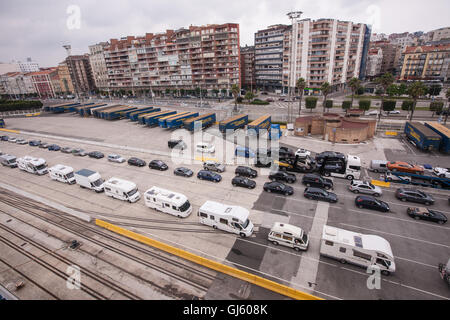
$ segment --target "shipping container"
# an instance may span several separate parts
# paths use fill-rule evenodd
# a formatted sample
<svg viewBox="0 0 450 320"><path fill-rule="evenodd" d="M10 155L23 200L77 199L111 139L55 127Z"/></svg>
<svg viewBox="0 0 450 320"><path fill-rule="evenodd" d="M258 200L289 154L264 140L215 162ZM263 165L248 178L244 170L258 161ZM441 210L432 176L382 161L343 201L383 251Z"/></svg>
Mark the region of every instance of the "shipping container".
<svg viewBox="0 0 450 320"><path fill-rule="evenodd" d="M247 133L250 135L257 135L257 137L260 133L260 130L263 130L267 132L270 129L271 125L271 116L269 115L265 115L248 124L247 129Z"/></svg>
<svg viewBox="0 0 450 320"><path fill-rule="evenodd" d="M235 130L240 128L244 128L248 123L248 115L240 114L242 115L237 115L222 121L219 124L219 130L223 133L225 133L227 129L228 130Z"/></svg>
<svg viewBox="0 0 450 320"><path fill-rule="evenodd" d="M439 135L441 137L441 141L439 149L442 153L449 154L450 154L450 129L447 127L435 122L429 122L425 123L425 126L429 128Z"/></svg>
<svg viewBox="0 0 450 320"><path fill-rule="evenodd" d="M441 136L429 128L422 124L417 122L406 122L405 127L405 133L408 139L414 143L416 147L423 151L439 150L440 144L442 139Z"/></svg>
<svg viewBox="0 0 450 320"><path fill-rule="evenodd" d="M190 131L194 131L195 122L201 122L201 128L204 129L209 127L216 123L216 114L214 113L210 113L204 115L193 118L188 119L184 121L183 122L185 128Z"/></svg>
<svg viewBox="0 0 450 320"><path fill-rule="evenodd" d="M182 126L183 126L183 121L199 116L199 113L197 112L188 112L187 114L183 115L178 115L166 121L167 124L167 128L171 129L178 128Z"/></svg>

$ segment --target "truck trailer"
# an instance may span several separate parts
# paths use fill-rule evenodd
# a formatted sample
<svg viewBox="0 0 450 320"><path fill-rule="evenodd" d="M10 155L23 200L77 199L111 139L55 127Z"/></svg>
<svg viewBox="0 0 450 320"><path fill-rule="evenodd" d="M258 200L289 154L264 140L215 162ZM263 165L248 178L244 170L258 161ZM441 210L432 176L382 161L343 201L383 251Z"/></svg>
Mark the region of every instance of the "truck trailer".
<svg viewBox="0 0 450 320"><path fill-rule="evenodd" d="M193 118L188 119L184 121L183 122L185 129L189 130L190 131L194 131L196 121L197 122L201 122L201 129L205 129L215 124L216 120L216 114L214 113L209 113L204 115Z"/></svg>
<svg viewBox="0 0 450 320"><path fill-rule="evenodd" d="M120 119L124 117L126 112L131 111L135 111L139 108L136 107L128 106L121 107L123 108L108 111L103 114L103 119L110 120L115 120Z"/></svg>
<svg viewBox="0 0 450 320"><path fill-rule="evenodd" d="M108 111L106 110L111 110L119 106L123 106L121 105L110 105L106 106L94 108L90 110L90 114L96 118L100 118L101 116L100 117L101 112Z"/></svg>
<svg viewBox="0 0 450 320"><path fill-rule="evenodd" d="M140 108L140 109L129 112L126 113L126 117L132 121L136 121L135 118L137 119L137 116L144 113L149 112L155 108L151 107L143 107L145 108Z"/></svg>
<svg viewBox="0 0 450 320"><path fill-rule="evenodd" d="M428 129L429 128L439 135L441 136L441 142L439 148L441 152L446 154L450 154L450 129L438 123L434 122L426 122L425 125Z"/></svg>
<svg viewBox="0 0 450 320"><path fill-rule="evenodd" d="M89 111L94 108L105 106L107 105L106 103L102 103L100 104L96 104L84 106L77 106L75 107L75 111L81 116L83 117L91 115Z"/></svg>
<svg viewBox="0 0 450 320"><path fill-rule="evenodd" d="M269 129L270 131L271 125L271 116L269 115L265 115L255 120L247 125L247 133L248 135L259 136L260 132L268 132Z"/></svg>
<svg viewBox="0 0 450 320"><path fill-rule="evenodd" d="M228 130L236 130L242 128L244 128L248 123L248 115L242 114L241 115L237 115L230 118L224 120L219 123L219 130L223 133L224 133Z"/></svg>
<svg viewBox="0 0 450 320"><path fill-rule="evenodd" d="M0 119L0 128L5 128L6 124L5 126L5 122L4 119Z"/></svg>
<svg viewBox="0 0 450 320"><path fill-rule="evenodd" d="M405 133L408 139L418 148L423 151L439 150L440 144L442 139L440 135L428 127L418 122L406 122L405 127Z"/></svg>
<svg viewBox="0 0 450 320"><path fill-rule="evenodd" d="M177 113L172 115L166 116L158 119L158 123L159 127L163 128L167 128L167 123L166 121L178 116L182 116L190 112L180 112L182 113Z"/></svg>
<svg viewBox="0 0 450 320"><path fill-rule="evenodd" d="M77 106L82 106L82 104L78 103L73 103L69 104L62 104L46 107L45 106L44 111L47 111L55 113L63 113L69 108L73 108ZM91 104L93 104L92 102ZM83 105L85 105L84 103Z"/></svg>
<svg viewBox="0 0 450 320"><path fill-rule="evenodd" d="M154 126L158 125L158 122L160 118L165 117L171 115L173 115L177 113L176 111L172 111L166 110L167 111L162 111L152 114L148 116L143 117L144 120L146 125L149 126Z"/></svg>
<svg viewBox="0 0 450 320"><path fill-rule="evenodd" d="M189 112L186 114L182 115L178 115L174 117L169 119L166 121L167 125L167 128L172 129L178 128L182 126L183 126L183 121L186 120L200 116L198 112Z"/></svg>

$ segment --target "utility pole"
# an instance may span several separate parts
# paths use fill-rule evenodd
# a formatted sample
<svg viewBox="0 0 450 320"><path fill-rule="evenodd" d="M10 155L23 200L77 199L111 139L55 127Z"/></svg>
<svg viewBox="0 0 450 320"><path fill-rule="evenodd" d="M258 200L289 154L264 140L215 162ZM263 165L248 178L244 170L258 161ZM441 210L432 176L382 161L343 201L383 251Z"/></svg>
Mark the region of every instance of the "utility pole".
<svg viewBox="0 0 450 320"><path fill-rule="evenodd" d="M291 52L289 61L288 94L288 100L289 98L288 107L288 124L292 122L292 116L293 112L292 103L292 88L295 93L295 78L296 70L293 70L293 65L295 65L294 58L295 60L295 52L297 49L296 42L297 44L296 38L297 40L297 34L294 34L294 20L299 19L303 12L299 11L293 11L286 14L291 20L291 37L290 41L291 45Z"/></svg>

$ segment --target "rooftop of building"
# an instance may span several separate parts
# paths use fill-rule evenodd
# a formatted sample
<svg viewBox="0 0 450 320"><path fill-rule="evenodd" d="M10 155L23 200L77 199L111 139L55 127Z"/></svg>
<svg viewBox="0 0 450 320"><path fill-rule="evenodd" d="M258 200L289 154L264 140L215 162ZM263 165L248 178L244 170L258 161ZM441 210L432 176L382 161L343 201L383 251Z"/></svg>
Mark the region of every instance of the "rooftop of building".
<svg viewBox="0 0 450 320"><path fill-rule="evenodd" d="M424 52L435 52L446 51L450 50L450 44L439 44L437 45L432 45L412 46L408 46L405 50L405 54Z"/></svg>

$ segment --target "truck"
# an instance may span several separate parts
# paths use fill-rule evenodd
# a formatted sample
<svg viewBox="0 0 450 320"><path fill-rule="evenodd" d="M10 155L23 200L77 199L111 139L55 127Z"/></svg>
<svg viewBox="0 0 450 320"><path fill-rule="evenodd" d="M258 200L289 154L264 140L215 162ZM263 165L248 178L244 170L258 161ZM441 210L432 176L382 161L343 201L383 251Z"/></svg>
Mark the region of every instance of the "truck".
<svg viewBox="0 0 450 320"><path fill-rule="evenodd" d="M153 107L145 107L137 110L131 111L133 112L128 112L126 113L126 117L132 121L136 121L138 116L138 115L146 113L150 113L155 108Z"/></svg>
<svg viewBox="0 0 450 320"><path fill-rule="evenodd" d="M358 156L348 155L346 156L340 153L329 152L325 152L316 156L317 167L318 171L323 175L327 177L333 176L339 178L344 178L348 180L359 180L361 175L361 160Z"/></svg>
<svg viewBox="0 0 450 320"><path fill-rule="evenodd" d="M85 117L89 116L90 114L90 110L94 108L105 106L107 105L106 103L102 103L100 104L96 104L85 106L79 106L75 107L75 110L80 116Z"/></svg>
<svg viewBox="0 0 450 320"><path fill-rule="evenodd" d="M334 259L339 261L343 264L348 263L356 265L364 268L368 268L372 266L377 267L385 276L395 272L396 268L394 257L390 244L386 239L375 235L367 235L341 229L325 225L323 228L320 247L320 255Z"/></svg>
<svg viewBox="0 0 450 320"><path fill-rule="evenodd" d="M104 190L106 195L123 201L127 201L131 203L137 202L140 198L140 194L137 187L135 183L125 180L113 177L104 183Z"/></svg>
<svg viewBox="0 0 450 320"><path fill-rule="evenodd" d="M25 156L25 157L17 159L18 168L21 170L34 174L39 175L44 175L48 173L47 165L45 159L40 158L36 158L29 156Z"/></svg>
<svg viewBox="0 0 450 320"><path fill-rule="evenodd" d="M144 194L145 205L150 208L181 218L186 218L191 214L192 210L192 206L186 196L182 194L178 193L154 186L151 189L147 190Z"/></svg>
<svg viewBox="0 0 450 320"><path fill-rule="evenodd" d="M4 119L0 119L0 128L5 128L6 125Z"/></svg>
<svg viewBox="0 0 450 320"><path fill-rule="evenodd" d="M98 193L103 192L104 190L104 182L100 174L97 172L86 169L83 169L78 171L74 174L76 182L81 188L84 188L96 191Z"/></svg>
<svg viewBox="0 0 450 320"><path fill-rule="evenodd" d="M418 122L406 122L404 131L408 140L412 142L416 147L423 151L439 150L442 139L440 135L428 127Z"/></svg>
<svg viewBox="0 0 450 320"><path fill-rule="evenodd" d="M63 183L74 184L76 183L76 180L74 176L74 169L71 167L59 164L56 165L48 169L50 178L53 180L63 182Z"/></svg>
<svg viewBox="0 0 450 320"><path fill-rule="evenodd" d="M176 111L172 111L166 110L167 111L162 111L150 114L151 115L147 115L139 119L140 123L149 126L157 125L159 118L164 117L170 115L176 114Z"/></svg>
<svg viewBox="0 0 450 320"><path fill-rule="evenodd" d="M383 176L386 182L394 181L397 183L415 185L423 187L428 187L438 189L443 189L450 190L450 179L444 177L430 176L419 174L415 174L403 172L393 171L389 171Z"/></svg>
<svg viewBox="0 0 450 320"><path fill-rule="evenodd" d="M216 122L216 114L214 113L209 113L200 116L188 119L183 121L184 127L186 129L192 132L197 128L195 123L201 123L198 128L203 129L205 129L215 124Z"/></svg>
<svg viewBox="0 0 450 320"><path fill-rule="evenodd" d="M183 126L183 121L189 119L194 118L199 116L199 113L197 112L189 112L189 113L182 115L178 115L174 117L169 119L166 121L168 130L169 129L175 129L180 127Z"/></svg>
<svg viewBox="0 0 450 320"><path fill-rule="evenodd" d="M264 133L269 131L271 127L271 116L269 115L265 115L253 121L247 125L247 134L250 136L258 136L261 134L259 133Z"/></svg>
<svg viewBox="0 0 450 320"><path fill-rule="evenodd" d="M177 113L172 115L166 116L158 119L158 123L159 127L163 128L167 128L167 121L168 121L173 118L180 116L183 116L189 113L190 112L180 112L182 113Z"/></svg>
<svg viewBox="0 0 450 320"><path fill-rule="evenodd" d="M439 147L439 151L445 154L450 154L450 129L447 127L441 124L434 122L427 122L426 121L425 126L429 128L439 135L441 136L441 142Z"/></svg>
<svg viewBox="0 0 450 320"><path fill-rule="evenodd" d="M62 113L65 111L65 107L70 107L81 106L81 104L79 103L71 103L69 104L61 104L50 106L46 106L44 107L44 111L49 112L58 113Z"/></svg>
<svg viewBox="0 0 450 320"><path fill-rule="evenodd" d="M149 115L153 113L159 112L162 110L159 108L154 108L143 111L136 111L130 114L130 120L134 122L137 121L139 121L139 119L145 116Z"/></svg>
<svg viewBox="0 0 450 320"><path fill-rule="evenodd" d="M224 204L212 201L207 201L199 208L198 212L199 222L217 229L232 233L239 234L242 238L251 236L253 232L254 226L252 222L248 219L250 214L248 210L242 207Z"/></svg>
<svg viewBox="0 0 450 320"><path fill-rule="evenodd" d="M269 134L269 139L272 140L280 140L278 139L282 136L282 132L281 127L279 124L271 124Z"/></svg>
<svg viewBox="0 0 450 320"><path fill-rule="evenodd" d="M127 111L132 111L137 110L137 107L125 106L119 106L119 107L112 109L106 110L108 111L101 112L101 118L107 120L114 120L119 119L121 118L123 113Z"/></svg>
<svg viewBox="0 0 450 320"><path fill-rule="evenodd" d="M300 173L311 173L315 171L317 166L316 161L309 156L303 157L301 157L297 155L295 158L276 161L275 164L277 164L280 169L284 169L289 172Z"/></svg>
<svg viewBox="0 0 450 320"><path fill-rule="evenodd" d="M236 130L242 128L244 128L248 123L248 115L242 114L241 115L237 115L219 122L219 130L223 133L224 133L228 130Z"/></svg>

